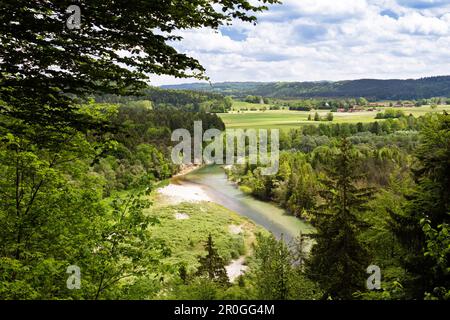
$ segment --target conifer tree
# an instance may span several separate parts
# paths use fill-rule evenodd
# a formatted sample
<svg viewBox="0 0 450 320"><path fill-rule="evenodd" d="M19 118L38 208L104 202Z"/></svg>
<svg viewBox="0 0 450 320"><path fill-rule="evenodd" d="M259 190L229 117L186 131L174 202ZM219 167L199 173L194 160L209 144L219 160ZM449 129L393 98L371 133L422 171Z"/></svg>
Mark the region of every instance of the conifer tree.
<svg viewBox="0 0 450 320"><path fill-rule="evenodd" d="M314 117L314 121L320 121L320 117L318 113L316 112Z"/></svg>
<svg viewBox="0 0 450 320"><path fill-rule="evenodd" d="M226 271L224 262L222 258L218 253L217 249L215 247L212 236L210 234L207 241L205 245L205 249L207 252L207 256L200 256L198 260L200 264L199 268L197 269L196 276L202 277L203 276L207 276L211 280L222 285L226 285L229 284L229 280Z"/></svg>
<svg viewBox="0 0 450 320"><path fill-rule="evenodd" d="M340 147L340 152L335 156L334 163L328 170L328 180L322 180L325 189L320 193L325 202L315 210L314 221L317 233L313 236L316 242L306 263L306 273L311 280L316 281L324 292L323 298L344 299L351 299L354 292L364 289L365 279L365 271L370 262L368 253L365 247L358 238L362 225L357 214L365 209L365 204L370 197L371 190L357 187L356 182L361 178L357 173L357 159L354 155L352 146L348 140L344 139Z"/></svg>
<svg viewBox="0 0 450 320"><path fill-rule="evenodd" d="M441 262L446 260L446 267L437 261L434 256L439 255L439 245L431 245L436 242L447 243L450 236L444 232L450 223L450 115L445 113L427 118L427 125L421 130L420 143L415 153L417 161L413 169L416 186L413 190L405 192L405 197L408 201L400 212L390 212L392 219L390 223L390 228L404 249L404 254L401 260L403 267L407 270L409 277L403 284L406 289L407 294L406 298L422 299L427 295L433 295L439 298L442 289L450 290L449 253L442 249L441 256ZM434 231L436 238L431 237ZM437 236L440 230L440 237Z"/></svg>

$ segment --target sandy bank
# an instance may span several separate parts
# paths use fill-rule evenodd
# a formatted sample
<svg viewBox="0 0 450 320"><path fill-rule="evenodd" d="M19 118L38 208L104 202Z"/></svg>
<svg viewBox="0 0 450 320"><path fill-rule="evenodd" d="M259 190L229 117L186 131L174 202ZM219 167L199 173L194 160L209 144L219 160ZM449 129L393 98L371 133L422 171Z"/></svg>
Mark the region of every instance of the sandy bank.
<svg viewBox="0 0 450 320"><path fill-rule="evenodd" d="M184 202L195 202L208 201L212 201L212 200L201 187L192 184L188 184L178 185L171 184L163 188L158 189L158 193L166 197L168 201L172 204L178 204Z"/></svg>

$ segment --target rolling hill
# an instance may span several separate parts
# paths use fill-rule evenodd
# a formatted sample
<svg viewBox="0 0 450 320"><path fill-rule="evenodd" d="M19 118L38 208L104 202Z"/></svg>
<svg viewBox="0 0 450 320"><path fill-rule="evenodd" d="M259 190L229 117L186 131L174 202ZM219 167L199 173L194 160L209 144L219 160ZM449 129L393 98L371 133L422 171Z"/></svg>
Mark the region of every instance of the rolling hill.
<svg viewBox="0 0 450 320"><path fill-rule="evenodd" d="M423 99L435 97L450 97L450 76L439 76L426 78L402 80L397 79L387 80L365 79L333 82L329 81L313 82L272 82L268 83L256 82L230 82L210 84L208 83L199 83L161 86L165 89L188 90L213 92L240 97L244 97L248 95L255 95L276 98L341 98L364 97L371 100L400 100Z"/></svg>

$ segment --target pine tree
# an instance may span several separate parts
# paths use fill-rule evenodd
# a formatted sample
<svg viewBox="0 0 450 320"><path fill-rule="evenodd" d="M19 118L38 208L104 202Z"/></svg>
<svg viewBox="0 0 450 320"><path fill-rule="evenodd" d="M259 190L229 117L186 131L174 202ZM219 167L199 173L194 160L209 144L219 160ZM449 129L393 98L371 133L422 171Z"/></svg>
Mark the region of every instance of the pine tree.
<svg viewBox="0 0 450 320"><path fill-rule="evenodd" d="M450 223L450 120L450 116L446 113L429 118L427 126L422 129L420 136L421 142L416 151L417 162L413 170L416 186L414 190L405 192L407 203L400 212L390 212L391 216L390 228L404 249L404 254L401 260L403 267L407 270L409 277L403 284L407 292L406 298L422 299L428 294L434 294L439 298L438 290L442 292L442 288L450 289L450 273L448 269L449 253L444 254L443 259L447 261L447 267L441 267L434 257L439 254L438 246L430 244L438 242L447 243L449 236L443 232ZM440 237L433 238L429 236L434 233L438 234L441 229Z"/></svg>
<svg viewBox="0 0 450 320"><path fill-rule="evenodd" d="M335 157L334 165L328 169L328 179L322 181L326 189L320 193L325 202L315 212L314 222L317 232L314 236L316 242L306 263L306 273L311 280L316 281L324 292L323 298L346 299L351 299L354 292L364 289L366 275L365 271L369 264L369 255L365 247L358 238L362 224L356 215L365 209L364 205L370 197L371 190L357 188L356 183L360 177L357 173L357 160L353 153L352 146L348 140L344 139L341 145L339 154Z"/></svg>
<svg viewBox="0 0 450 320"><path fill-rule="evenodd" d="M229 280L226 271L224 262L222 258L218 253L214 245L213 239L211 235L209 235L205 247L207 254L206 256L200 256L198 260L200 264L199 268L197 269L196 276L200 277L205 276L210 280L222 285L229 285Z"/></svg>

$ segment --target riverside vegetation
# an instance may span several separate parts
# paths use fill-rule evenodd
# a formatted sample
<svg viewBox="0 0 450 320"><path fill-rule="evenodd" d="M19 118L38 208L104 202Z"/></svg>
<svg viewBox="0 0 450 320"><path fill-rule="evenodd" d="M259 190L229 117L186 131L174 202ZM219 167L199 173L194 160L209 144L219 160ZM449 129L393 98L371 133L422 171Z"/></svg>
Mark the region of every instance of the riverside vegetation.
<svg viewBox="0 0 450 320"><path fill-rule="evenodd" d="M276 176L262 176L258 167L246 164L229 169L229 176L245 191L260 199L274 202L299 219L310 221L317 232L301 236L289 245L246 219L214 203L162 204L155 191L181 169L170 162L170 133L182 127L192 132L194 121L202 121L204 129L232 127L222 114L233 109L233 99L214 93L168 91L148 87L148 74L205 79L204 69L198 61L173 49L171 42L180 39L172 34L178 30L204 27L216 29L237 19L247 22L257 22L253 13L266 10L275 0L200 1L193 7L191 1L141 1L131 8L128 2L118 1L116 6L105 6L103 1L84 1L83 10L89 17L78 32L65 28L67 2L35 1L3 1L4 11L0 20L0 299L408 299L450 299L449 266L450 116L438 106L429 115L397 114L393 118L350 123L336 118L307 125L296 123L292 130L282 130L280 168ZM369 264L377 264L382 270L382 289L375 291L365 289L365 270ZM248 271L231 283L226 272L226 264L242 255L246 257ZM81 286L74 290L67 286L68 267L76 265L81 270ZM441 97L446 79L442 78L431 92ZM245 226L239 234L229 232L229 225ZM364 89L351 90L342 93L362 96ZM305 100L285 102L304 107ZM131 51L131 56L117 55L120 50ZM421 88L431 81L419 81Z"/></svg>

